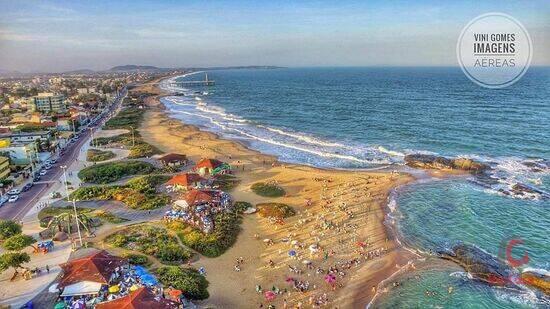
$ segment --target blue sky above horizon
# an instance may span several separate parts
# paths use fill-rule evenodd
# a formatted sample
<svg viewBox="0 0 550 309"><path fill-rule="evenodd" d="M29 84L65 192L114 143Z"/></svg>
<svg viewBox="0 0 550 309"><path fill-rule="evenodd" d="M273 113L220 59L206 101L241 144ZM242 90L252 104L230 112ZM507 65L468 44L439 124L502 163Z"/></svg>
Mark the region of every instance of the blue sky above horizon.
<svg viewBox="0 0 550 309"><path fill-rule="evenodd" d="M163 67L255 65L306 66L457 66L455 49L457 39L463 27L473 18L484 13L497 11L510 14L524 24L532 38L534 46L533 65L550 65L550 1L416 1L413 5L407 1L340 1L336 3L325 1L117 1L0 1L2 16L0 20L0 69L24 71L63 71L75 69L106 69L115 65L130 64L153 65Z"/></svg>

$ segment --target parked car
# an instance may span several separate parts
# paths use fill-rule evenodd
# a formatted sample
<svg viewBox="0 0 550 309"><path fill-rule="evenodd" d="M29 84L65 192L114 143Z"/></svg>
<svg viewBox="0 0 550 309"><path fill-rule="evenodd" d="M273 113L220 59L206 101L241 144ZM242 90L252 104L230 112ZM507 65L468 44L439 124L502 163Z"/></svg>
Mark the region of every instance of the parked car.
<svg viewBox="0 0 550 309"><path fill-rule="evenodd" d="M33 182L32 182L25 184L22 189L23 192L25 192L29 190L33 185Z"/></svg>
<svg viewBox="0 0 550 309"><path fill-rule="evenodd" d="M47 164L43 167L47 170L48 170L52 168L52 165L51 164Z"/></svg>
<svg viewBox="0 0 550 309"><path fill-rule="evenodd" d="M9 197L8 202L14 202L18 200L19 196L17 195L13 195Z"/></svg>
<svg viewBox="0 0 550 309"><path fill-rule="evenodd" d="M7 202L9 198L9 197L5 195L1 195L3 196L0 196L0 206L1 206Z"/></svg>
<svg viewBox="0 0 550 309"><path fill-rule="evenodd" d="M43 176L47 174L47 170L41 170L39 173L40 176Z"/></svg>
<svg viewBox="0 0 550 309"><path fill-rule="evenodd" d="M17 189L13 189L9 191L6 193L9 195L17 195L21 193L21 190Z"/></svg>
<svg viewBox="0 0 550 309"><path fill-rule="evenodd" d="M51 162L52 165L57 163L57 159L52 159Z"/></svg>

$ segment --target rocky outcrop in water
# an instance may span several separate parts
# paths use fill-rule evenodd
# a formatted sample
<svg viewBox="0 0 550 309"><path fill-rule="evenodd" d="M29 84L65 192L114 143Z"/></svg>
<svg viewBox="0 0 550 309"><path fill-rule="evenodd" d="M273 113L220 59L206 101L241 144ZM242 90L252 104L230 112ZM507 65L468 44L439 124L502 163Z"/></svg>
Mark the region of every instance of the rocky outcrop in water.
<svg viewBox="0 0 550 309"><path fill-rule="evenodd" d="M444 259L450 260L458 264L476 279L492 285L513 287L517 287L511 280L511 278L517 277L518 273L512 268L495 257L488 253L474 246L463 244L457 244L453 248L439 251L439 256Z"/></svg>
<svg viewBox="0 0 550 309"><path fill-rule="evenodd" d="M486 164L478 162L474 160L466 158L448 158L440 156L421 154L412 154L404 156L405 164L411 167L426 169L436 169L443 170L447 169L468 171L473 174L481 174L486 171L490 170L490 166Z"/></svg>
<svg viewBox="0 0 550 309"><path fill-rule="evenodd" d="M550 277L547 272L543 273L532 271L526 271L520 274L517 270L511 267L503 261L482 250L475 246L463 244L458 244L450 249L440 250L438 253L441 258L455 262L463 268L475 279L494 286L501 286L519 288L518 284L520 284L537 289L550 296Z"/></svg>
<svg viewBox="0 0 550 309"><path fill-rule="evenodd" d="M541 291L547 295L550 295L550 276L546 273L542 273L531 271L526 271L521 274L521 279L524 284L535 288Z"/></svg>

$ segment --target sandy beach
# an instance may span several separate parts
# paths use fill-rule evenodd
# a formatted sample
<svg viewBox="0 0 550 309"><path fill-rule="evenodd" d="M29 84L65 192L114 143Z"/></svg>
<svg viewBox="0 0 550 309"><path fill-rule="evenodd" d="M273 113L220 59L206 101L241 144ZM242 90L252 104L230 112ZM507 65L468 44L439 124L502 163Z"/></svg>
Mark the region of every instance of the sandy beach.
<svg viewBox="0 0 550 309"><path fill-rule="evenodd" d="M317 304L341 308L358 308L366 306L374 295L379 283L397 271L412 258L412 254L398 247L383 224L388 197L392 189L413 180L412 176L400 173L329 170L279 162L274 157L251 150L239 143L221 138L213 134L168 117L158 98L164 94L155 86L158 80L141 86L135 90L157 94L145 100L149 108L139 131L145 141L154 145L163 151L186 154L194 162L202 158L215 158L231 164L240 182L236 188L229 192L236 201L245 201L255 204L265 202L278 202L292 205L298 214L287 219L283 225L275 224L255 214L245 217L237 243L222 256L215 258L202 257L192 265L206 268L209 285L210 298L201 304L219 308L256 308L273 304L278 308L295 307L311 308ZM250 186L257 181L278 183L287 193L285 197L267 198L258 196L250 190ZM258 285L264 291L275 289L282 291L272 302L266 302L264 294L256 291ZM325 275L330 268L335 275L335 283L327 284ZM239 272L234 269L235 260L241 257L245 260ZM294 289L292 281L308 287L307 291L301 292ZM289 250L295 250L296 256L289 256ZM268 238L273 244L265 244Z"/></svg>

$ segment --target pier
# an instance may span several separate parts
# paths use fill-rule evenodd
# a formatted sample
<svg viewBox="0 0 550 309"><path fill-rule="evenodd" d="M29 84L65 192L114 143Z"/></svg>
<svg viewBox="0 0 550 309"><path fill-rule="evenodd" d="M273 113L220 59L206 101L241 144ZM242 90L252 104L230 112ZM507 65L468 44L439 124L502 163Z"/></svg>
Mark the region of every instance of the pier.
<svg viewBox="0 0 550 309"><path fill-rule="evenodd" d="M210 80L208 79L208 75L209 74L205 73L205 79L203 80L180 81L170 83L172 84L170 85L176 87L187 86L211 86L215 85L215 81L214 80Z"/></svg>

